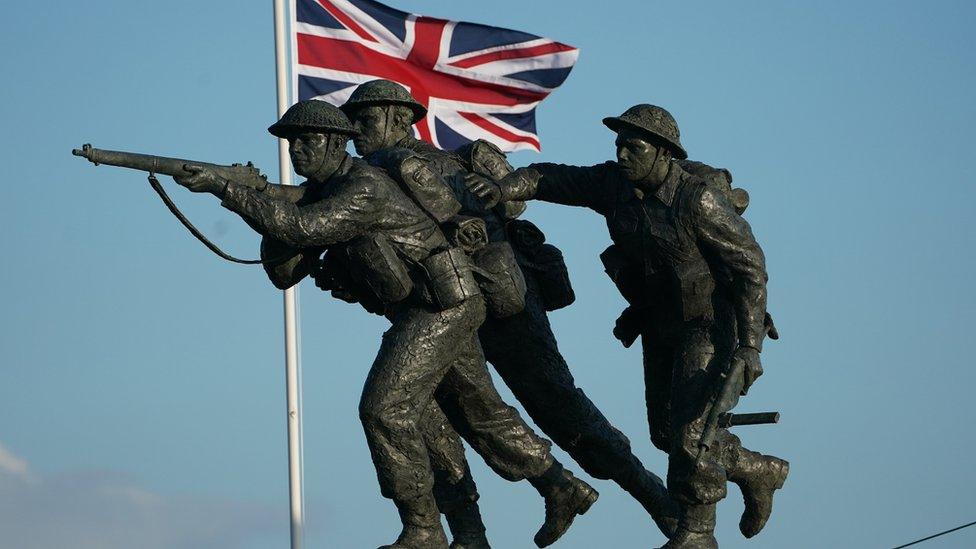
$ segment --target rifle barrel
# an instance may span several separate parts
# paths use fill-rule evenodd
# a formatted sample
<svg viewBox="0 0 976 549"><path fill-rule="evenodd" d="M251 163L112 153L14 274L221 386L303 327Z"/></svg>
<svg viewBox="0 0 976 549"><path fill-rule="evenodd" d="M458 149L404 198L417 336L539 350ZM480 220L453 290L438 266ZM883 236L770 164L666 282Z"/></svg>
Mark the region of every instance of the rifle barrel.
<svg viewBox="0 0 976 549"><path fill-rule="evenodd" d="M94 149L90 144L86 144L80 149L72 149L72 155L83 157L96 165L102 164L133 169L152 173L156 173L174 176L186 173L183 167L186 164L205 165L206 163L182 159L110 150Z"/></svg>
<svg viewBox="0 0 976 549"><path fill-rule="evenodd" d="M780 416L779 412L761 412L759 413L754 413L736 414L728 413L721 416L719 423L720 427L730 427L746 425L775 424L779 422Z"/></svg>

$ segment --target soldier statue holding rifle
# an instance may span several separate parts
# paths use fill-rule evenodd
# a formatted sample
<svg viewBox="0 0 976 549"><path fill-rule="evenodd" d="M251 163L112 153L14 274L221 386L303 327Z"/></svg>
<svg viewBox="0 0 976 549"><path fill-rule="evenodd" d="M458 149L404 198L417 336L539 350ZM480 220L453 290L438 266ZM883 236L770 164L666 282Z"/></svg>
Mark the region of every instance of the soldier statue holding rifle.
<svg viewBox="0 0 976 549"><path fill-rule="evenodd" d="M528 479L546 500L546 521L534 540L540 547L554 543L597 498L596 491L567 471L551 456L550 442L537 436L493 388L478 339L479 331L491 360L534 419L594 477L613 479L642 503L669 538L666 549L714 549L715 504L725 496L727 480L739 485L747 505L739 526L746 537L757 535L771 516L773 493L784 485L790 467L786 461L747 450L726 426L774 421L773 414L730 414L762 372L760 354L765 336L777 337L766 309L766 274L763 254L742 214L749 198L717 170L688 160L673 117L658 106L638 105L603 122L616 133L617 160L588 168L540 163L513 171L499 151L482 142L449 154L412 139L407 131L423 110L402 88L385 83L362 86L344 107L356 124L337 108L316 100L295 104L269 131L288 140L295 170L309 180L298 188L270 184L252 165L221 166L86 147L73 152L94 162L169 174L193 191L212 193L262 235L261 261L274 285L284 289L313 274L319 286L392 321L364 387L360 411L383 494L396 503L404 529L391 549L447 548L439 512L446 513L456 549L488 547L476 504L477 496L456 430L507 480ZM587 207L605 216L613 243L601 256L607 271L629 304L613 332L627 346L642 338L647 408L652 443L669 454L668 489L631 454L628 442L575 386L549 328L545 312L571 303L572 290L544 278L565 276L565 267L534 226L515 219L529 198ZM185 220L151 176L155 189L198 238L230 260ZM352 136L370 163L350 157L344 149Z"/></svg>
<svg viewBox="0 0 976 549"><path fill-rule="evenodd" d="M652 516L666 535L673 533L677 520L677 512L660 478L649 472L631 451L629 439L614 427L576 384L549 325L547 312L571 304L574 297L560 252L553 245L544 243L544 236L531 222L514 219L524 208L524 204L514 202L488 209L465 187L464 176L473 171L492 178L500 178L512 171L501 151L482 140L455 152L441 150L413 137L411 126L423 118L427 110L402 86L389 80L375 80L359 86L342 107L360 133L353 139L357 152L369 161L385 166L390 173L402 174L401 164L409 159L415 160L418 168L423 165L443 179L463 206L462 213L484 220L491 243L513 249L515 262L508 268L522 271L527 287L524 310L502 318L489 314L479 333L481 344L487 357L531 417L545 433L574 458L588 474L600 479L611 479L636 498Z"/></svg>
<svg viewBox="0 0 976 549"><path fill-rule="evenodd" d="M444 495L461 491L460 504L473 503L478 495L462 485L471 478L454 427L460 430L493 469L508 480L528 479L546 500L546 520L535 539L541 547L556 542L577 515L585 513L597 498L597 492L567 471L551 456L550 442L537 436L512 407L502 402L491 381L476 334L485 317L486 305L496 297L475 274L473 242L488 242L483 222L464 222L467 246L445 233L447 213L461 209L447 187L402 187L384 172L346 154L346 142L358 133L340 109L321 101L299 101L268 131L289 141L291 158L296 171L308 180L298 188L271 184L252 166L223 166L85 147L73 153L90 161L172 175L191 191L212 193L262 235L261 257L269 277L278 288L288 288L326 267L340 295L392 321L365 384L359 410L383 494L395 502L403 524L402 534L388 549L440 549L448 546L438 510L445 507L454 538L451 549L487 548L479 518L452 514ZM516 286L507 306L509 315L520 309L525 290ZM196 236L222 254L180 215ZM448 425L441 408L450 409L453 425ZM448 466L432 473L431 460ZM439 179L420 182L442 185Z"/></svg>
<svg viewBox="0 0 976 549"><path fill-rule="evenodd" d="M678 529L664 547L668 549L708 549L718 547L714 534L716 503L725 497L727 480L741 487L746 505L739 528L747 538L761 531L771 513L773 492L783 486L789 470L787 461L748 450L718 423L762 373L760 354L769 326L766 313L766 274L764 256L747 222L738 214L731 192L685 170L679 162L687 158L674 118L664 108L639 104L618 117L605 118L604 122L616 135L617 160L588 168L544 163L516 170L497 182L469 175L468 187L488 204L535 199L589 208L605 216L613 245L600 256L611 278L629 303L614 332L627 345L642 337L648 418L653 445L669 454L668 489L682 509Z"/></svg>
<svg viewBox="0 0 976 549"><path fill-rule="evenodd" d="M382 172L346 155L345 144L356 132L340 110L320 101L302 101L291 108L269 131L288 140L295 170L308 178L303 198L293 202L262 189L234 183L204 169L177 181L197 192L211 192L266 236L261 253L266 259L292 249L291 257L273 262L267 269L277 287L289 287L318 268L319 255L324 248L342 253L351 275L346 280L359 280L359 295L392 320L364 387L360 412L383 493L396 504L405 528L392 549L447 546L433 492L434 479L422 430L433 401L457 409L469 438L495 470L510 480L529 479L552 505L542 532L549 544L559 537L576 514L584 512L596 498L596 492L561 468L549 453L549 442L536 436L512 408L503 403L491 383L475 333L485 316L485 302L472 272L469 258L449 241L434 220L407 193Z"/></svg>
<svg viewBox="0 0 976 549"><path fill-rule="evenodd" d="M176 179L195 192L210 192L266 236L261 253L266 259L291 249L291 256L272 263L267 270L278 287L289 287L318 268L320 253L326 248L341 255L363 304L383 313L392 322L366 381L359 410L383 494L395 502L405 528L391 549L447 547L433 491L434 479L422 430L432 402L457 410L468 438L493 468L509 480L528 479L547 498L547 522L539 533L546 545L556 541L576 515L585 512L596 498L596 492L566 471L551 457L548 441L540 438L524 423L515 410L503 403L491 383L476 336L487 308L467 254L451 242L421 204L384 173L345 153L346 142L357 133L341 110L320 101L302 101L293 106L269 131L289 141L292 161L298 173L307 177L303 198L292 201L267 191L270 185L257 188L232 182L205 168Z"/></svg>

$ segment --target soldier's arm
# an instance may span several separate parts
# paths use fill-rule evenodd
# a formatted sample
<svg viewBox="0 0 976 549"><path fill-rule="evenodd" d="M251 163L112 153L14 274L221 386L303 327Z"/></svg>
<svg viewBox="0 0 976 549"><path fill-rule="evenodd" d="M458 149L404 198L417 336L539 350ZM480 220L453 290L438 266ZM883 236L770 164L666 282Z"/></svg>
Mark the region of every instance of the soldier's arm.
<svg viewBox="0 0 976 549"><path fill-rule="evenodd" d="M706 256L715 269L731 282L732 297L736 313L739 345L761 350L765 333L764 322L767 298L766 289L767 275L764 255L753 234L750 226L736 211L724 194L705 185L695 204L695 224L699 241Z"/></svg>
<svg viewBox="0 0 976 549"><path fill-rule="evenodd" d="M184 173L173 176L176 182L194 192L210 192L219 198L223 199L228 189L235 189L235 193L240 194L246 190L252 194L259 194L266 199L286 202L294 204L303 201L308 190L307 186L288 186L270 183L263 178L246 178L239 180L229 180L212 167L201 165L184 165ZM241 215L242 219L254 230L264 236L268 235L262 225L249 216Z"/></svg>
<svg viewBox="0 0 976 549"><path fill-rule="evenodd" d="M340 191L328 197L306 205L298 205L285 200L274 199L260 191L232 183L228 184L223 196L222 205L242 216L261 233L293 248L325 247L340 242L345 242L363 234L372 228L379 217L379 212L385 200L380 194L382 187L370 178L364 177L344 185Z"/></svg>
<svg viewBox="0 0 976 549"><path fill-rule="evenodd" d="M293 203L299 203L304 201L307 190L306 186L298 186L274 184L269 183L264 188L256 190L270 199L287 201ZM265 231L248 217L242 216L240 217L256 232L264 236L266 235ZM263 257L261 259L268 259Z"/></svg>
<svg viewBox="0 0 976 549"><path fill-rule="evenodd" d="M306 186L285 185L269 183L262 192L269 197L276 200L280 200L293 203L298 203L304 199L307 188Z"/></svg>
<svg viewBox="0 0 976 549"><path fill-rule="evenodd" d="M614 167L612 161L595 166L583 167L546 163L534 164L514 171L499 182L501 193L501 201L524 201L533 199L573 206L587 207L599 211L603 211L612 197L609 187Z"/></svg>
<svg viewBox="0 0 976 549"><path fill-rule="evenodd" d="M174 176L175 180L180 184L198 192L207 191L220 196L218 189L223 189L228 185L232 183L237 186L250 188L262 193L273 199L297 203L303 199L307 190L305 186L282 185L268 182L262 178L255 178L236 180L228 179L211 167L198 165L188 165L183 168L188 173Z"/></svg>

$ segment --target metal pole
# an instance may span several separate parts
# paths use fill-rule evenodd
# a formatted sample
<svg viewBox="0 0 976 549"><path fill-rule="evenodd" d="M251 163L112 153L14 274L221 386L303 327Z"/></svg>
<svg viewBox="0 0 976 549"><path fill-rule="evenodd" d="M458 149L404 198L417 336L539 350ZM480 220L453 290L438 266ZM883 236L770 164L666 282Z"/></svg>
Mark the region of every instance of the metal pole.
<svg viewBox="0 0 976 549"><path fill-rule="evenodd" d="M301 549L303 543L304 515L302 443L301 374L299 351L298 302L298 285L283 291L284 308L288 453L291 549ZM290 41L287 31L286 6L287 0L274 0L276 82L277 86L277 110L279 119L290 105L288 70L289 66L288 45ZM291 168L287 140L279 139L279 162L280 182L285 185L292 185Z"/></svg>

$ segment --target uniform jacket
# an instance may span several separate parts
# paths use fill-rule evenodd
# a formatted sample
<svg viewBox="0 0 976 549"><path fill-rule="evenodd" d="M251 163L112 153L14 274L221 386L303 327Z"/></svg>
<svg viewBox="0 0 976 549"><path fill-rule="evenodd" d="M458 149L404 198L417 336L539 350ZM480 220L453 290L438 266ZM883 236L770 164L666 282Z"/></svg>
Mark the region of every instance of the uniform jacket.
<svg viewBox="0 0 976 549"><path fill-rule="evenodd" d="M428 165L450 187L461 206L461 214L482 218L485 222L490 241L494 242L506 239L504 230L505 222L493 211L484 207L481 201L468 190L463 179L467 171L459 158L453 153L439 149L429 143L417 139L411 136L407 136L395 145L410 150L424 157L428 161Z"/></svg>
<svg viewBox="0 0 976 549"><path fill-rule="evenodd" d="M283 199L275 186L269 186L270 191L260 191L230 182L227 186L222 205L240 215L265 237L262 247L262 257L274 257L274 251L293 250L293 259L268 267L268 274L277 287L290 287L309 273L323 251L329 247L346 244L365 236L383 236L397 253L411 264L424 260L434 252L448 248L446 239L438 226L383 172L358 159L347 156L327 182L306 181L302 186L306 192L296 201Z"/></svg>
<svg viewBox="0 0 976 549"><path fill-rule="evenodd" d="M543 163L516 170L517 186L505 190L505 199L524 200L532 198L557 203L590 208L604 216L613 242L634 268L638 269L652 303L677 305L681 320L712 317L714 299L727 299L735 306L739 344L760 349L765 331L763 325L766 306L766 274L764 256L747 222L735 212L724 193L711 187L703 180L686 172L673 161L665 180L655 191L644 193L621 175L615 161L589 167L580 167Z"/></svg>

